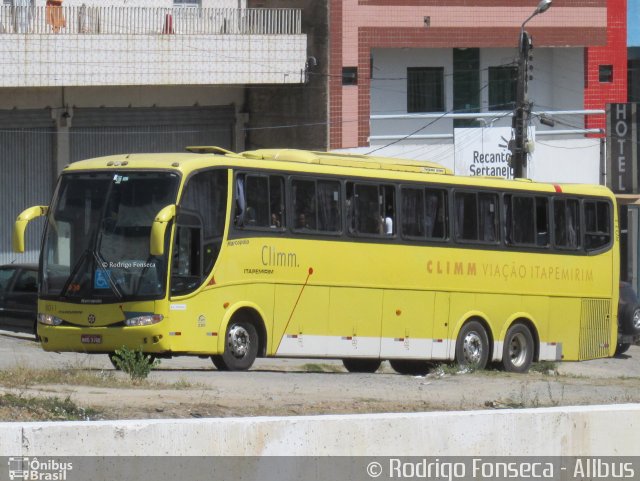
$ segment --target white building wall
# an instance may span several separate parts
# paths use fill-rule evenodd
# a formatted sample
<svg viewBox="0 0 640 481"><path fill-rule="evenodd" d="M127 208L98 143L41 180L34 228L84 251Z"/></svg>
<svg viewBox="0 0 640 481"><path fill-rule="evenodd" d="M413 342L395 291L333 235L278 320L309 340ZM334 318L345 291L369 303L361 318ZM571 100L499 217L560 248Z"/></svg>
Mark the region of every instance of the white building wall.
<svg viewBox="0 0 640 481"><path fill-rule="evenodd" d="M372 53L373 59L373 71L371 83L371 114L390 114L407 113L407 67L444 67L445 108L449 110L453 104L453 83L452 79L453 67L453 49L374 49ZM404 120L375 121L372 126L371 135L407 134L415 130L425 123L424 121ZM453 123L449 119L437 122L426 131L420 133L452 133Z"/></svg>
<svg viewBox="0 0 640 481"><path fill-rule="evenodd" d="M407 67L444 67L445 109L450 112L453 107L453 49L374 49L372 53L374 66L371 87L371 114L395 114L407 112ZM529 97L534 103L534 110L576 110L583 109L584 75L583 71L584 57L583 48L541 48L533 50L533 78L529 83ZM512 64L516 61L517 53L515 49L480 49L480 100L481 110L487 112L489 103L488 67ZM371 135L408 134L431 122L422 120L397 120L377 120L372 124ZM453 123L451 119L443 119L423 130L420 134L452 133ZM497 120L496 125L510 125L510 119ZM583 126L581 117L570 121Z"/></svg>
<svg viewBox="0 0 640 481"><path fill-rule="evenodd" d="M170 7L174 6L174 0L110 0L107 5L111 6L144 7ZM201 4L200 6L204 8L246 8L246 0L200 0ZM82 6L83 4L87 6L105 6L105 0L63 0L63 6ZM46 0L34 0L34 6L45 6Z"/></svg>
<svg viewBox="0 0 640 481"><path fill-rule="evenodd" d="M544 135L543 131L580 129L584 127L584 115L555 115L556 124L554 128L540 125L535 116L533 120L536 130L535 148L528 174L534 181L600 183L600 140L579 134L556 136ZM453 49L373 49L373 73L371 87L371 115L407 114L407 67L444 67L445 109L450 112L453 107ZM528 96L534 103L533 112L549 110L582 110L584 106L584 48L537 48L532 51L533 79L529 81ZM347 149L343 151L434 161L455 170L454 156L453 119L388 119L371 121L371 136L401 136L413 134L419 136L435 136L440 138L417 139L412 136L406 139L372 139L368 148ZM488 67L514 64L518 55L516 49L480 49L480 104L482 112L487 112L489 103ZM484 119L487 126L511 126L511 117L496 111L496 118Z"/></svg>
<svg viewBox="0 0 640 481"><path fill-rule="evenodd" d="M0 76L0 87L26 87L108 85L186 85L221 84L301 83L306 57L306 35L300 35L51 35L3 35L0 56L3 72Z"/></svg>

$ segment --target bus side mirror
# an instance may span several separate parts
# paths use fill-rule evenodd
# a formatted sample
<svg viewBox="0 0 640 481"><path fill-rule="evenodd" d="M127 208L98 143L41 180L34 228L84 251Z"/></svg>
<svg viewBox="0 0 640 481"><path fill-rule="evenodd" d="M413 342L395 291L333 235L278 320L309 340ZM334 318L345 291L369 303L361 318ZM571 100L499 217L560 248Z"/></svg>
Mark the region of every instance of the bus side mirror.
<svg viewBox="0 0 640 481"><path fill-rule="evenodd" d="M14 225L12 237L12 243L13 251L17 253L23 253L25 250L25 231L28 223L34 219L42 216L46 216L48 212L48 206L33 206L23 211L18 217Z"/></svg>
<svg viewBox="0 0 640 481"><path fill-rule="evenodd" d="M165 207L159 211L154 220L152 225L150 239L150 255L159 257L164 255L165 234L168 224L175 218L176 212L176 205L172 204Z"/></svg>

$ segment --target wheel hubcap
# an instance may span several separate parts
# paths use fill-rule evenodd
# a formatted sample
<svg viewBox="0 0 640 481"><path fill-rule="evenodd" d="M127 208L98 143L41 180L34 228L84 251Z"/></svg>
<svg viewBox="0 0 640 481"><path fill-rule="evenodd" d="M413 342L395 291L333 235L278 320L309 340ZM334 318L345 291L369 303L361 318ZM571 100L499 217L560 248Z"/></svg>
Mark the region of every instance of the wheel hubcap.
<svg viewBox="0 0 640 481"><path fill-rule="evenodd" d="M482 357L483 351L482 341L478 333L474 332L469 332L465 337L463 343L463 354L465 362L468 364L474 365L479 363Z"/></svg>
<svg viewBox="0 0 640 481"><path fill-rule="evenodd" d="M241 358L245 356L249 350L250 346L250 340L249 333L242 326L234 325L229 329L228 336L228 346L231 354L237 358Z"/></svg>
<svg viewBox="0 0 640 481"><path fill-rule="evenodd" d="M640 309L636 309L634 312L632 321L635 329L638 330L640 329Z"/></svg>
<svg viewBox="0 0 640 481"><path fill-rule="evenodd" d="M509 351L509 355L512 365L516 367L519 367L523 365L527 357L528 351L526 340L524 334L518 333L513 336L508 347Z"/></svg>

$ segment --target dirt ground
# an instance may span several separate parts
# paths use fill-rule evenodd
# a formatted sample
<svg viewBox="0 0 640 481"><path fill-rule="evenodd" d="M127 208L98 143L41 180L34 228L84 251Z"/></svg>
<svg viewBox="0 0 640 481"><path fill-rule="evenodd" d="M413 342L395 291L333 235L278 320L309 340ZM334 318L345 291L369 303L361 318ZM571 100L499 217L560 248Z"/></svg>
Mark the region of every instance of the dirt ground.
<svg viewBox="0 0 640 481"><path fill-rule="evenodd" d="M458 373L450 367L436 369L425 376L404 376L394 373L386 362L376 374L347 374L339 360L259 359L249 372L218 372L209 359L181 358L166 360L140 385L131 385L125 374L115 371L105 355L61 354L47 353L26 336L0 331L0 373L12 373L0 382L0 396L7 393L23 398L67 398L80 408L94 410L87 419L120 419L287 415L487 409L621 403L640 403L640 346L632 346L626 355L617 358L557 364L549 370L519 375L493 370L470 373ZM46 413L0 406L0 421L57 419Z"/></svg>

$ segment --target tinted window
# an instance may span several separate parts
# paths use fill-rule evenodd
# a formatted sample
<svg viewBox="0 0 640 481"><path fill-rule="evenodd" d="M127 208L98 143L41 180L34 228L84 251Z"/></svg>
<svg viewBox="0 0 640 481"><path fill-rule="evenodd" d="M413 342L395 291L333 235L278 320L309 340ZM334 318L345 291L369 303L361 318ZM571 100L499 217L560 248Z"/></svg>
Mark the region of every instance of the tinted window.
<svg viewBox="0 0 640 481"><path fill-rule="evenodd" d="M466 241L497 242L498 235L497 194L489 193L479 193L457 192L455 196L456 210L455 214L456 218L456 239Z"/></svg>
<svg viewBox="0 0 640 481"><path fill-rule="evenodd" d="M14 292L33 293L37 292L37 275L35 271L23 270L18 277L14 286Z"/></svg>
<svg viewBox="0 0 640 481"><path fill-rule="evenodd" d="M577 199L554 199L553 207L554 213L554 222L555 244L556 247L567 249L576 249L580 248L579 203Z"/></svg>
<svg viewBox="0 0 640 481"><path fill-rule="evenodd" d="M15 269L13 268L9 268L7 269L0 269L0 292L4 291L8 288L12 278L15 273Z"/></svg>
<svg viewBox="0 0 640 481"><path fill-rule="evenodd" d="M236 180L236 203L235 222L236 226L252 229L284 228L286 219L285 214L284 177L273 175L240 174Z"/></svg>
<svg viewBox="0 0 640 481"><path fill-rule="evenodd" d="M585 225L585 246L587 250L594 250L605 246L610 242L611 228L611 208L609 202L599 201L584 201Z"/></svg>
<svg viewBox="0 0 640 481"><path fill-rule="evenodd" d="M402 188L402 223L403 235L407 237L430 239L445 239L447 234L446 225L446 209L447 191L440 189Z"/></svg>
<svg viewBox="0 0 640 481"><path fill-rule="evenodd" d="M543 197L512 195L505 196L506 220L505 232L507 243L513 245L536 246L547 246L549 242L548 213L548 200Z"/></svg>
<svg viewBox="0 0 640 481"><path fill-rule="evenodd" d="M294 230L308 230L320 232L341 232L340 198L341 186L339 181L307 179L294 179L292 183L294 218Z"/></svg>
<svg viewBox="0 0 640 481"><path fill-rule="evenodd" d="M220 250L225 223L227 200L227 184L228 174L226 170L212 170L198 173L189 179L186 186L181 200L179 213L176 219L177 223L171 273L171 294L182 294L192 291L200 285L212 270Z"/></svg>
<svg viewBox="0 0 640 481"><path fill-rule="evenodd" d="M347 183L347 208L349 219L349 231L354 234L391 236L395 234L395 187L390 185L359 184Z"/></svg>

